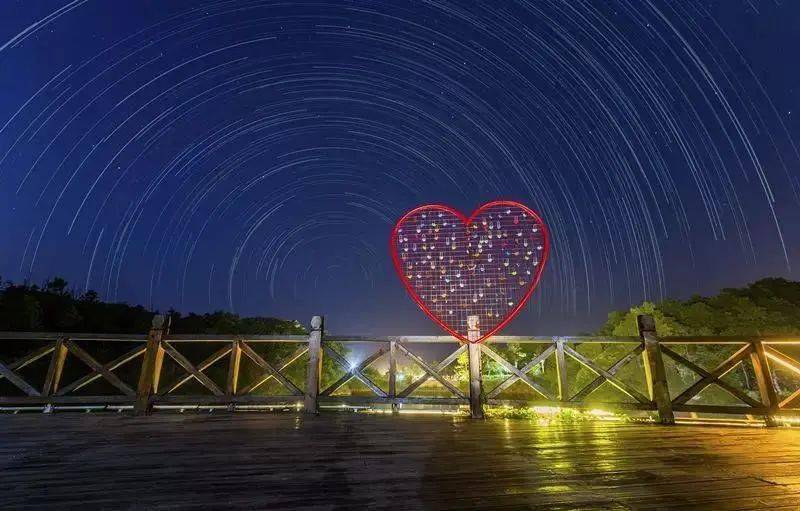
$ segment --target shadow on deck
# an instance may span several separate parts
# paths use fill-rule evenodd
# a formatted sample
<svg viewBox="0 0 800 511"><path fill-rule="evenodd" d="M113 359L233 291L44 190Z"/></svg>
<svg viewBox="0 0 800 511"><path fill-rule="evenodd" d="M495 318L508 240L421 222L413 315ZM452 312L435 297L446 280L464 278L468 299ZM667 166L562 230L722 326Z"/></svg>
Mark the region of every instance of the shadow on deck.
<svg viewBox="0 0 800 511"><path fill-rule="evenodd" d="M0 416L0 507L5 509L62 508L66 507L144 509L162 508L323 509L385 508L398 509L460 509L474 507L486 509L797 509L800 502L800 430L695 426L670 427L601 422L541 427L525 421L501 420L479 421L447 416L383 416L334 412L317 417L281 413L160 414L140 418L117 414L61 414L49 415L27 414Z"/></svg>

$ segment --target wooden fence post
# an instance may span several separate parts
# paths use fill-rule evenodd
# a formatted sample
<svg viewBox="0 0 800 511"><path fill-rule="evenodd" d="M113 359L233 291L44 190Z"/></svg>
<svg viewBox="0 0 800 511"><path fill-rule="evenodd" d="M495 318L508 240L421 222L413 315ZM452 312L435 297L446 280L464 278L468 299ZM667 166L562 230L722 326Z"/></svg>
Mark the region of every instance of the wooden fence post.
<svg viewBox="0 0 800 511"><path fill-rule="evenodd" d="M556 347L556 364L558 383L558 400L564 402L569 401L569 393L567 375L567 370L564 346L565 342L562 338L555 339Z"/></svg>
<svg viewBox="0 0 800 511"><path fill-rule="evenodd" d="M226 394L231 400L228 405L228 411L235 411L235 404L233 400L237 392L239 374L242 350L242 340L236 340L232 341L226 385Z"/></svg>
<svg viewBox="0 0 800 511"><path fill-rule="evenodd" d="M650 398L656 405L660 422L665 425L673 425L675 421L662 354L656 331L655 320L651 315L637 315L637 323L640 337L645 346L643 352L645 374Z"/></svg>
<svg viewBox="0 0 800 511"><path fill-rule="evenodd" d="M467 318L469 343L468 348L470 404L470 413L472 418L477 419L484 419L483 398L481 356L481 345L476 342L480 337L480 332L479 317L474 315Z"/></svg>
<svg viewBox="0 0 800 511"><path fill-rule="evenodd" d="M308 414L318 414L319 410L318 403L318 398L322 369L322 341L324 325L323 317L319 316L314 316L311 321L311 330L308 337L308 351L309 355L307 372L307 376L304 401L304 412Z"/></svg>
<svg viewBox="0 0 800 511"><path fill-rule="evenodd" d="M398 404L396 400L397 396L396 387L397 363L396 358L396 341L389 341L389 374L388 376L389 396L392 400L391 405L391 410L393 414L399 413Z"/></svg>
<svg viewBox="0 0 800 511"><path fill-rule="evenodd" d="M767 408L767 412L764 417L767 427L774 427L778 425L775 416L778 406L779 400L773 384L773 380L771 372L764 347L761 341L757 340L751 343L752 348L751 359L756 377L762 403Z"/></svg>
<svg viewBox="0 0 800 511"><path fill-rule="evenodd" d="M46 375L42 391L42 396L52 396L58 391L68 350L66 344L66 339L60 337L56 342L55 346ZM43 413L53 413L53 403L47 403L44 408Z"/></svg>
<svg viewBox="0 0 800 511"><path fill-rule="evenodd" d="M153 318L151 328L148 334L146 350L143 359L137 389L136 400L134 406L134 415L147 415L152 411L151 396L155 387L158 376L156 370L160 373L160 365L158 362L162 339L166 332L165 323L165 316L156 314Z"/></svg>

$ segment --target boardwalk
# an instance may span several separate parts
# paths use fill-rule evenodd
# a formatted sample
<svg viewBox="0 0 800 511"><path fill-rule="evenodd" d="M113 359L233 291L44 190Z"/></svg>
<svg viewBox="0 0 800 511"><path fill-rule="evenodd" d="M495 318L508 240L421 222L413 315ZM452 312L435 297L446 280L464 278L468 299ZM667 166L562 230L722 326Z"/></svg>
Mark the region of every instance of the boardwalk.
<svg viewBox="0 0 800 511"><path fill-rule="evenodd" d="M383 508L388 509L610 509L800 509L800 430L693 426L671 427L609 423L548 426L513 420L478 421L444 416L379 416L341 412L309 417L291 413L181 414L162 413L140 418L114 414L59 413L54 415L26 414L0 416L0 509L67 508L150 509L154 508L323 509Z"/></svg>

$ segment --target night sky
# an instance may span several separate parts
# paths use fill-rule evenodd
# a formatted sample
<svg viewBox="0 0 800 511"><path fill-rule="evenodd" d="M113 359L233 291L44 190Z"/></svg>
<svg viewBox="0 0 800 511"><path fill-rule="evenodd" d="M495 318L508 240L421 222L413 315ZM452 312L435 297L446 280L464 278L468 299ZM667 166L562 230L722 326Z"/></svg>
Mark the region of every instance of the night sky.
<svg viewBox="0 0 800 511"><path fill-rule="evenodd" d="M800 2L759 0L687 1L315 1L3 1L0 5L0 276L39 283L55 274L66 277L77 292L95 288L104 299L186 311L230 310L245 315L269 315L306 320L323 313L332 332L371 334L431 334L440 332L412 303L395 275L388 247L393 222L416 205L443 202L468 213L490 199L515 199L540 212L551 233L551 257L537 293L506 333L568 334L597 328L610 310L641 301L708 293L766 276L800 277Z"/></svg>

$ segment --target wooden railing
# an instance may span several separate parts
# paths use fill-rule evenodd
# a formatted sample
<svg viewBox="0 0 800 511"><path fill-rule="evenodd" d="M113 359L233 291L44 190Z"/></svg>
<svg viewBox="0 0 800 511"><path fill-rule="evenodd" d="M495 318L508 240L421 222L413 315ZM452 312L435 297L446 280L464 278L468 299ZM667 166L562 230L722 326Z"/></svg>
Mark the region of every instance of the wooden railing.
<svg viewBox="0 0 800 511"><path fill-rule="evenodd" d="M323 406L386 406L395 411L406 405L469 405L472 417L482 417L484 404L626 409L654 411L663 424L674 424L676 413L715 413L762 417L772 426L782 417L800 413L800 338L762 337L658 338L650 316L639 316L640 337L536 337L496 336L483 345L464 345L447 336L353 337L323 336L322 318L314 317L308 336L228 336L170 335L162 317L157 316L147 336L0 332L0 343L30 348L14 360L0 363L0 407L40 407L45 411L71 406L132 408L136 414L147 414L156 407L224 406L231 410L253 406L303 406L306 412L317 413ZM710 388L725 398L702 398ZM698 353L706 357L703 364L697 360Z"/></svg>

